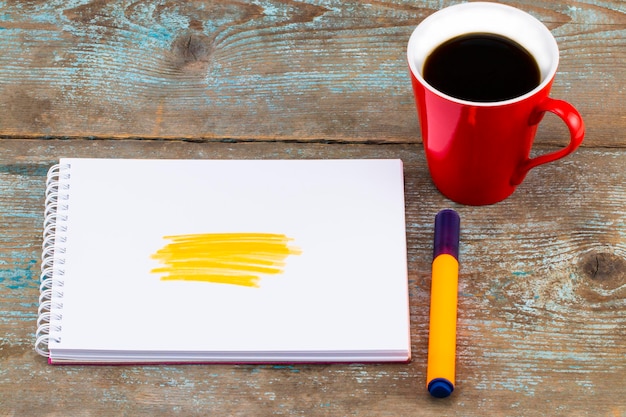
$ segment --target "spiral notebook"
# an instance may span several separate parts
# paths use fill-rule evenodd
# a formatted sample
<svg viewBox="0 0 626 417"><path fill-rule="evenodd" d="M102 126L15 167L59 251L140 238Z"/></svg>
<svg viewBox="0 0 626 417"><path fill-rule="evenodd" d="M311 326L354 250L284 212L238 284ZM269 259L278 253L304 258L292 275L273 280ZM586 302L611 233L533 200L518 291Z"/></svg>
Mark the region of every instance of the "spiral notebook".
<svg viewBox="0 0 626 417"><path fill-rule="evenodd" d="M40 304L35 349L53 364L162 363L204 363L365 362L409 361L410 343L403 173L401 160L142 160L65 158L49 170L46 193Z"/></svg>

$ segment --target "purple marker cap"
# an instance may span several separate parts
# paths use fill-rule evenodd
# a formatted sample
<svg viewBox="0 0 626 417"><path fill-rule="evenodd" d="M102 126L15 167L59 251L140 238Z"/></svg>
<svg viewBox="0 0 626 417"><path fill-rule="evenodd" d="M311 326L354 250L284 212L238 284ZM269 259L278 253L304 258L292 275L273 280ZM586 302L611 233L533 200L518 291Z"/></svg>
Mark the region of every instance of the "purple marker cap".
<svg viewBox="0 0 626 417"><path fill-rule="evenodd" d="M460 224L460 218L457 212L451 209L440 210L435 217L434 240L434 258L441 254L447 254L451 255L458 260L459 252Z"/></svg>

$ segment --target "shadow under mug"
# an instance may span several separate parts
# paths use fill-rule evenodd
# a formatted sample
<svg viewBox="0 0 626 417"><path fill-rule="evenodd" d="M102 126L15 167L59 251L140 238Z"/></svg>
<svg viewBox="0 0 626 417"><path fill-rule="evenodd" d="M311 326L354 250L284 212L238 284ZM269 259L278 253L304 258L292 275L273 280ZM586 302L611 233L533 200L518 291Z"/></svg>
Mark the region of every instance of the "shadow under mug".
<svg viewBox="0 0 626 417"><path fill-rule="evenodd" d="M569 103L548 97L559 62L559 51L556 41L546 26L529 14L513 7L496 3L474 2L455 5L442 9L427 17L415 28L408 42L407 55L425 152L430 173L434 183L443 195L456 202L469 205L483 205L496 203L510 196L532 168L564 157L574 151L582 142L584 135L584 124L578 111ZM424 80L423 69L426 59L435 48L450 39L469 33L489 33L504 36L520 44L535 58L540 70L540 84L530 92L512 99L494 102L473 102L452 97L436 89ZM565 148L530 159L530 153L538 125L546 111L554 113L564 121L570 131L570 142Z"/></svg>

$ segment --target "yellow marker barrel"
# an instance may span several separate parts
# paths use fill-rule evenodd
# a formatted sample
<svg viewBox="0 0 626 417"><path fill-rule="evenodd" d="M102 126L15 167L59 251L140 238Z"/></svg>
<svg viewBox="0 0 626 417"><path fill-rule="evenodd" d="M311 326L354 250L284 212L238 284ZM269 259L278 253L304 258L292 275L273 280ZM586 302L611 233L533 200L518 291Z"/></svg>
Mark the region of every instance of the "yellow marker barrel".
<svg viewBox="0 0 626 417"><path fill-rule="evenodd" d="M456 339L457 306L458 292L458 273L459 269L458 256L460 225L459 215L454 210L443 210L437 214L435 221L435 233L434 256L432 267L428 356L427 379L427 388L434 397L443 398L449 396L454 389L455 381Z"/></svg>

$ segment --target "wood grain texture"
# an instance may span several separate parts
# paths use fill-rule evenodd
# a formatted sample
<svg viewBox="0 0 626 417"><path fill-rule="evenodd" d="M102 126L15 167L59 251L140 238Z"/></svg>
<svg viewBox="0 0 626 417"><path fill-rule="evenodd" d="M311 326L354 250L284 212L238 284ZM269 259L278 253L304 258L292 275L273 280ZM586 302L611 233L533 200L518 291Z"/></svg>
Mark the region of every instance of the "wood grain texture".
<svg viewBox="0 0 626 417"><path fill-rule="evenodd" d="M120 0L26 1L7 0L0 4L0 137L186 138L192 140L266 140L418 142L420 138L405 58L405 47L412 29L426 16L440 8L459 1L415 1L405 0L360 2L335 0L183 1ZM626 121L623 115L626 66L626 8L622 0L552 1L505 1L538 17L551 29L561 46L561 64L552 96L572 102L584 116L589 131L584 146L623 146ZM558 121L547 121L539 132L538 143L556 145L564 142L565 128Z"/></svg>
<svg viewBox="0 0 626 417"><path fill-rule="evenodd" d="M564 160L533 170L513 196L494 206L470 207L449 203L431 184L420 145L265 143L187 143L178 141L124 140L22 140L0 140L0 217L3 227L0 250L0 400L3 416L192 415L267 416L555 416L626 417L626 210L626 149L582 149ZM37 302L43 195L46 169L61 156L145 158L275 158L296 159L319 158L401 158L405 165L407 230L413 360L410 364L296 365L225 365L117 367L50 366L33 352ZM462 216L462 238L458 336L457 391L446 401L430 399L425 389L425 374L433 219L438 209L453 206Z"/></svg>

